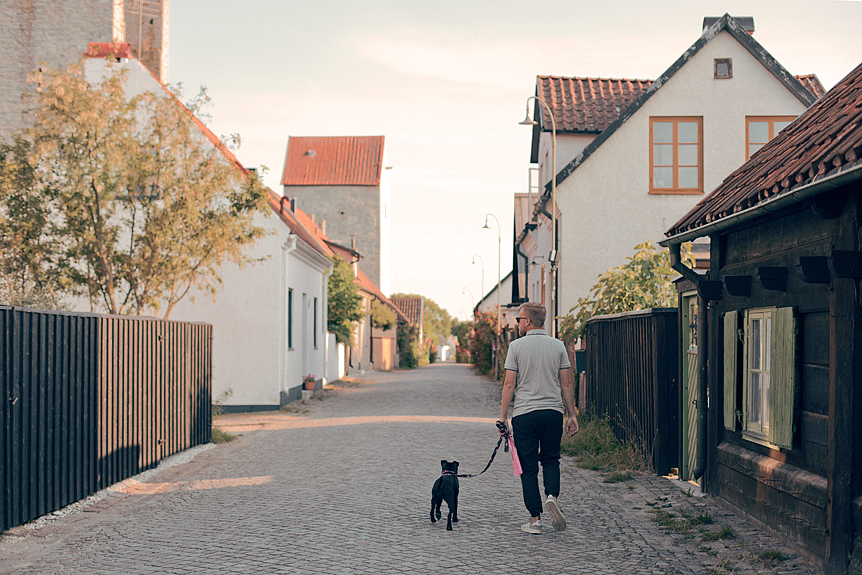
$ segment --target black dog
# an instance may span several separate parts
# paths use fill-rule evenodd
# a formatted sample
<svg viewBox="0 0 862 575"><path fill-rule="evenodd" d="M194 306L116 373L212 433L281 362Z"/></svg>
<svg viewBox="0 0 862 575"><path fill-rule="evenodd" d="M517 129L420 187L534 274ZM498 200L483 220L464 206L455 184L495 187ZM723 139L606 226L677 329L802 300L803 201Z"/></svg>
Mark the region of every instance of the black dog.
<svg viewBox="0 0 862 575"><path fill-rule="evenodd" d="M458 522L457 513L457 504L459 489L459 484L457 476L458 467L459 463L457 461L449 462L445 460L441 460L442 472L442 476L436 480L432 488L432 496L430 518L432 523L441 518L441 506L444 499L448 506L447 530L452 530L452 522Z"/></svg>

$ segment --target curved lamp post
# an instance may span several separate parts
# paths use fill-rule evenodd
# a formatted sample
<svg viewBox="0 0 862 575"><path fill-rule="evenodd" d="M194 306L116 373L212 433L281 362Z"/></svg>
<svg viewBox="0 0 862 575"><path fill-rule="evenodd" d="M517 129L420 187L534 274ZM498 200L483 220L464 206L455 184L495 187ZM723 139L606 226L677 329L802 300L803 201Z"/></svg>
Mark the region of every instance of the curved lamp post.
<svg viewBox="0 0 862 575"><path fill-rule="evenodd" d="M479 258L481 265L481 283L480 290L481 288L480 294L483 298L485 297L484 288L484 264L483 260L479 254L473 254L473 259L471 263L475 265L475 258Z"/></svg>
<svg viewBox="0 0 862 575"><path fill-rule="evenodd" d="M552 275L551 286L554 304L553 325L553 331L554 337L558 337L557 318L557 306L558 308L556 277L558 243L557 238L556 203L556 181L557 177L556 162L556 128L553 114L549 106L542 100L535 96L530 96L526 102L526 117L519 125L537 125L538 122L530 118L529 107L530 100L536 100L548 113L551 120L552 134L552 209L550 210L552 223L552 248L548 258L551 264L551 271Z"/></svg>
<svg viewBox="0 0 862 575"><path fill-rule="evenodd" d="M499 363L497 358L497 354L500 348L501 314L501 227L499 221L494 215L489 213L486 217L483 229L491 229L488 225L488 218L493 216L498 228L498 271L497 294L497 316L496 335L495 366L495 377L499 379Z"/></svg>
<svg viewBox="0 0 862 575"><path fill-rule="evenodd" d="M462 295L468 292L471 298L471 309L475 309L475 302L474 297L471 291L468 287L464 286L462 290Z"/></svg>

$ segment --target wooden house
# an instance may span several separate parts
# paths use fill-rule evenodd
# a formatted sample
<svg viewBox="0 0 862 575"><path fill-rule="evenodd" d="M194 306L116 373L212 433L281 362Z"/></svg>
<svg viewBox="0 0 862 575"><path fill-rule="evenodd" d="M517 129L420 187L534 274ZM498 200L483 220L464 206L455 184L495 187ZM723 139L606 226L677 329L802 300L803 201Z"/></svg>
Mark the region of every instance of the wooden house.
<svg viewBox="0 0 862 575"><path fill-rule="evenodd" d="M702 475L702 488L774 532L831 574L862 573L862 308L862 226L862 64L748 160L667 232L674 267L696 286L699 311L691 343L696 349L699 388L694 396L698 405L696 475ZM710 237L710 270L702 277L679 263L680 244L701 237Z"/></svg>

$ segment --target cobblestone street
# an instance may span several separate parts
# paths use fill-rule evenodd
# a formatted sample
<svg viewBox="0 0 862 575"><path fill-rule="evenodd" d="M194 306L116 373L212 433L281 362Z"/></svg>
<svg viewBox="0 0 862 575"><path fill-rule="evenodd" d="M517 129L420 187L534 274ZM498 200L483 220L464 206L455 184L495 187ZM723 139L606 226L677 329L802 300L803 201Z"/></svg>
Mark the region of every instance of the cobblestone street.
<svg viewBox="0 0 862 575"><path fill-rule="evenodd" d="M7 532L0 541L0 572L17 574L200 573L441 573L474 574L781 573L808 575L820 572L787 548L705 498L690 496L664 478L644 474L622 483L603 483L601 473L578 469L570 458L563 458L561 504L569 529L557 533L549 527L541 536L522 533L518 526L528 519L508 454L501 451L485 475L460 481L459 522L447 533L445 519L433 525L429 522L430 488L440 473L440 459L458 459L461 473L478 473L485 466L498 439L493 422L499 408L499 386L462 365L436 364L418 370L367 374L280 413L262 413L222 417L218 424L230 432L243 434L236 441L199 452L193 460L117 486L101 501L36 529L20 527ZM656 511L677 512L681 506L694 516L707 513L714 522L703 526L711 533L730 526L739 537L709 541L664 530L654 521ZM771 566L763 551L790 557Z"/></svg>

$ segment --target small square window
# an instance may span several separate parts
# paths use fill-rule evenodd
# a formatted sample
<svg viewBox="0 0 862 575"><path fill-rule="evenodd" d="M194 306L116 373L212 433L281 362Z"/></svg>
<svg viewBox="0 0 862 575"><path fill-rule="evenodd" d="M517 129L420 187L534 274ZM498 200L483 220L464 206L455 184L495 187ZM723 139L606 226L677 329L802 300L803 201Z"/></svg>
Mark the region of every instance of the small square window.
<svg viewBox="0 0 862 575"><path fill-rule="evenodd" d="M714 59L714 79L725 79L733 77L732 70L732 59L728 58L724 59Z"/></svg>

